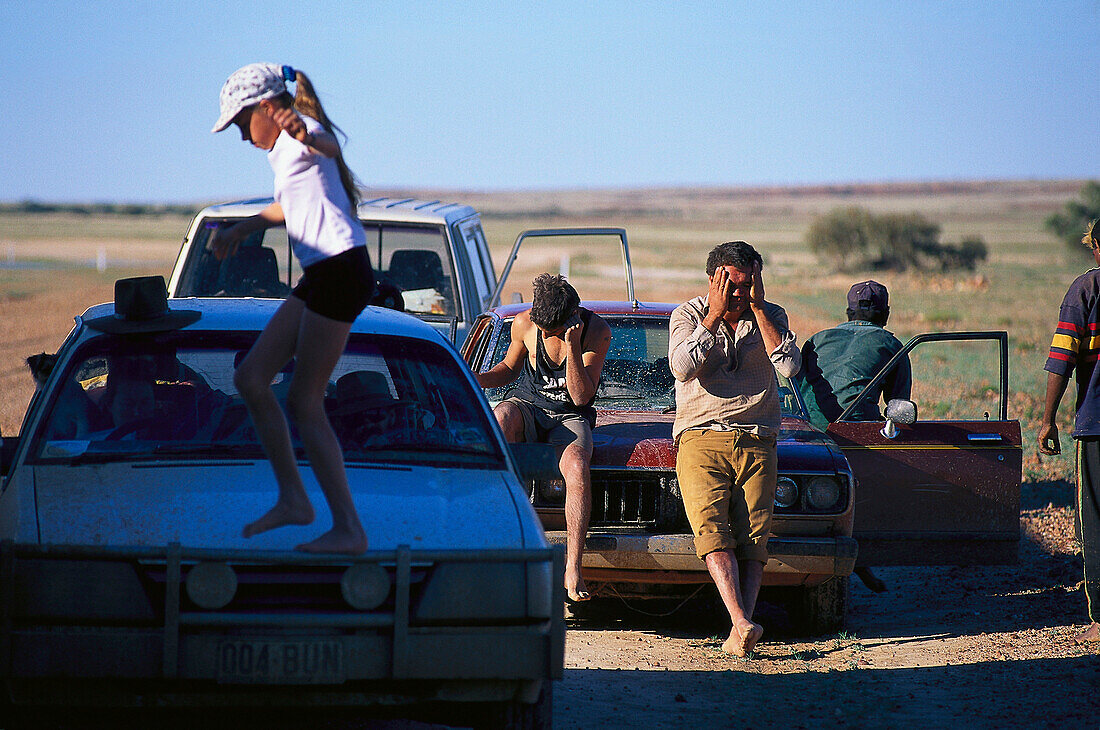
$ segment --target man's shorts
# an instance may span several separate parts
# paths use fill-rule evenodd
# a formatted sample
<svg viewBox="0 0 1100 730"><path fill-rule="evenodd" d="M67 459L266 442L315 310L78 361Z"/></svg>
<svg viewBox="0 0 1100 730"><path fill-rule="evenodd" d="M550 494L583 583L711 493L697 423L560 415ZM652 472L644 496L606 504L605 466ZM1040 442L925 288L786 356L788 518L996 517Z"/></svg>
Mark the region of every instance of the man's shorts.
<svg viewBox="0 0 1100 730"><path fill-rule="evenodd" d="M590 456L593 449L591 424L584 416L574 413L549 413L526 401L515 398L509 398L504 401L517 407L523 416L525 441L532 443L548 443L561 449L575 442Z"/></svg>
<svg viewBox="0 0 1100 730"><path fill-rule="evenodd" d="M303 301L307 309L330 319L348 323L353 322L373 296L375 285L374 275L366 248L361 245L344 252L317 262L306 267L291 295Z"/></svg>
<svg viewBox="0 0 1100 730"><path fill-rule="evenodd" d="M771 523L777 474L777 453L775 436L759 435L743 431L688 430L680 435L676 471L687 516L693 532L697 555L702 559L709 553L720 550L733 550L738 560L768 561L767 542Z"/></svg>

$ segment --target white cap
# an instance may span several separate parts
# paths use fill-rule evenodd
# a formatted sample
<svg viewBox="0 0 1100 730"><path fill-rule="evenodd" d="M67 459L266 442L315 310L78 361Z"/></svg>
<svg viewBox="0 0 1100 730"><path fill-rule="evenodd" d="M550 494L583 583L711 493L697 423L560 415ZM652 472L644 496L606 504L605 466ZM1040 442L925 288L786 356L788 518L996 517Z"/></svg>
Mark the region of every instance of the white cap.
<svg viewBox="0 0 1100 730"><path fill-rule="evenodd" d="M212 130L213 134L224 130L242 110L263 100L276 97L287 91L284 77L294 78L294 70L288 66L281 66L269 63L253 63L238 69L227 80L220 91L220 115Z"/></svg>

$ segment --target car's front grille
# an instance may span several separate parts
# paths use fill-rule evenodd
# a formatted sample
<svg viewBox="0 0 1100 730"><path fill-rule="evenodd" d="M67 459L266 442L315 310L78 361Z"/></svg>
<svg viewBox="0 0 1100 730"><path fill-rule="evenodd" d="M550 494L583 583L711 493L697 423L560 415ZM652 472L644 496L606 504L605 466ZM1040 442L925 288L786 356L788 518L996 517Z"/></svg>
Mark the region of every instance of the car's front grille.
<svg viewBox="0 0 1100 730"><path fill-rule="evenodd" d="M267 613L290 614L307 612L316 614L345 612L351 610L341 591L341 580L347 566L315 565L261 565L246 563L231 563L237 579L237 588L230 603L218 611L222 613ZM163 604L167 579L166 568L162 562L141 563L141 574L153 606L158 610ZM430 567L413 565L411 573L411 595L415 600L422 590ZM391 591L383 603L373 611L393 612L395 594ZM203 610L193 604L181 585L182 608L186 611ZM394 582L394 566L384 565L390 577L391 587ZM184 580L191 566L184 564L182 571Z"/></svg>
<svg viewBox="0 0 1100 730"><path fill-rule="evenodd" d="M627 469L608 469L596 467L591 470L592 496L591 528L628 527L640 528L656 532L680 532L689 531L674 471ZM531 485L532 501L536 507L563 507L564 490L550 495L537 485Z"/></svg>

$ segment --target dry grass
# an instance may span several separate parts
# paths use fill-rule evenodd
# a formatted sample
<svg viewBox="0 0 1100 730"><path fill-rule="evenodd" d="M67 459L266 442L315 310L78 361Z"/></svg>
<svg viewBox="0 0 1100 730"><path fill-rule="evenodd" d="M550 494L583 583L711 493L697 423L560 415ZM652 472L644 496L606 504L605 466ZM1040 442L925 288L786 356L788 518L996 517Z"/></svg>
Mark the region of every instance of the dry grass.
<svg viewBox="0 0 1100 730"><path fill-rule="evenodd" d="M843 319L844 295L851 282L872 276L890 287L894 315L889 325L902 338L932 330L1007 329L1011 342L1010 416L1020 419L1025 431L1025 475L1032 479L1064 478L1073 473L1069 457L1040 461L1033 446L1045 380L1042 367L1058 305L1069 282L1089 265L1085 257L1074 258L1042 228L1043 219L1077 194L1082 181L1010 182L845 186L808 188L603 190L518 193L399 191L395 193L465 201L480 210L497 269L502 268L517 234L524 229L581 225L626 227L639 300L681 301L705 290L705 254L717 242L743 237L765 255L768 298L785 306L800 340ZM188 221L179 217L54 215L0 215L0 263L45 262L52 269L0 269L0 431L15 434L33 388L22 361L29 353L55 350L71 327L72 317L92 303L110 300L115 277L169 272ZM983 236L991 256L976 274L935 275L829 271L816 262L802 239L813 217L839 205L860 205L877 212L919 212L942 226L944 242L956 242L966 235ZM586 299L626 297L616 240L596 243L573 240L529 241L510 277L504 300L515 290L528 299L531 278L540 271L559 271L566 256L571 279ZM922 412L956 413L964 405L988 406L988 372L976 373L967 361L949 358L931 370L917 396ZM102 248L110 267L102 274L89 266ZM1067 396L1060 428L1069 433L1071 405Z"/></svg>

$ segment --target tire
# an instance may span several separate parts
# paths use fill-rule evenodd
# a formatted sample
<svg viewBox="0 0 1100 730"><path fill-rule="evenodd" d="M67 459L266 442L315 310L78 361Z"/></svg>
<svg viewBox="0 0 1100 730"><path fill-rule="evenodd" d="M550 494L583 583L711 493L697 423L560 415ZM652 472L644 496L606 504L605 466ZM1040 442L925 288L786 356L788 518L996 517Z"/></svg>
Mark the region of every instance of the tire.
<svg viewBox="0 0 1100 730"><path fill-rule="evenodd" d="M800 633L815 635L834 633L843 627L849 599L849 576L836 576L816 586L799 588L790 602L788 609L793 627Z"/></svg>
<svg viewBox="0 0 1100 730"><path fill-rule="evenodd" d="M545 679L536 703L529 704L514 700L489 704L479 709L473 723L474 730L549 730L552 726L552 680Z"/></svg>

